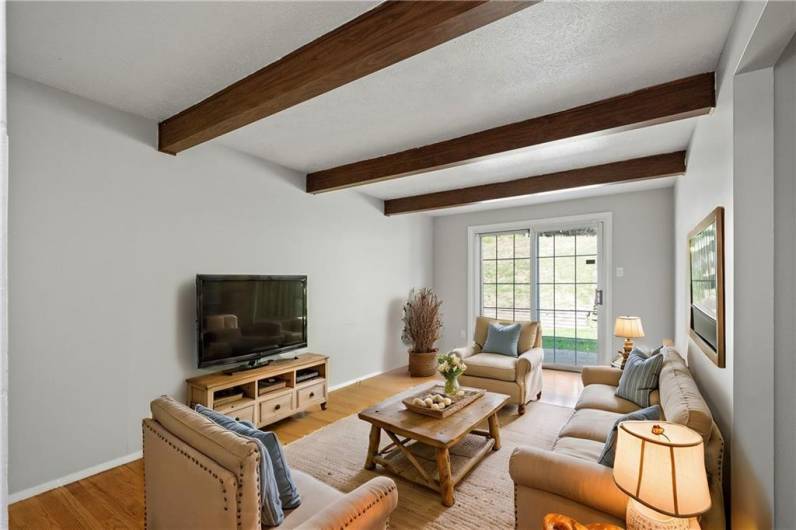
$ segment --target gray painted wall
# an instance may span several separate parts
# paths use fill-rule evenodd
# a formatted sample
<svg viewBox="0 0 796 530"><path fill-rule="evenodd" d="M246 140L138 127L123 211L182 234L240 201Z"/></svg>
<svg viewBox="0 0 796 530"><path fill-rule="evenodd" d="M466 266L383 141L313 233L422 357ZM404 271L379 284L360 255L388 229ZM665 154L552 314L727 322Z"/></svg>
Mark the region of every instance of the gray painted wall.
<svg viewBox="0 0 796 530"><path fill-rule="evenodd" d="M157 124L14 76L9 80L10 182L10 461L9 480L12 493L124 456L141 449L140 419L148 415L148 401L164 393L184 398L184 378L197 374L194 341L194 274L203 273L309 274L309 349L330 355L332 385L405 364L407 355L399 339L402 301L410 287L431 285L431 220L424 216L383 217L380 204L349 190L317 197L305 194L303 176L211 143L173 157L155 151Z"/></svg>
<svg viewBox="0 0 796 530"><path fill-rule="evenodd" d="M794 346L796 342L796 128L796 37L794 37L774 68L774 244L775 248L774 277L776 288L774 295L774 377L775 386L774 405L775 436L774 440L775 476L775 528L784 528L793 524L796 519L796 425L796 362L794 358Z"/></svg>
<svg viewBox="0 0 796 530"><path fill-rule="evenodd" d="M618 314L631 314L641 316L646 335L638 343L658 346L663 339L671 339L674 333L673 256L673 194L671 187L661 189L518 207L434 217L434 286L443 301L444 327L441 347L446 350L469 342L466 332L468 326L467 289L468 280L467 227L472 226L604 212L613 212L613 243L612 268L624 267L623 278L613 277L613 301L611 322ZM614 339L614 347L621 347L622 339Z"/></svg>

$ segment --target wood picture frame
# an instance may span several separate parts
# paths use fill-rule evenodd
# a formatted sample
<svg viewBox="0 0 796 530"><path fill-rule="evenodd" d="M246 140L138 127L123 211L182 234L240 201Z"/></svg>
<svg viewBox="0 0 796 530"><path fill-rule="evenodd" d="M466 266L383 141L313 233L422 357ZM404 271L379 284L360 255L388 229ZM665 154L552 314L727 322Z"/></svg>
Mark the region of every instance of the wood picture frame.
<svg viewBox="0 0 796 530"><path fill-rule="evenodd" d="M724 207L717 207L688 233L689 301L689 337L719 368L725 368L725 293L724 270Z"/></svg>

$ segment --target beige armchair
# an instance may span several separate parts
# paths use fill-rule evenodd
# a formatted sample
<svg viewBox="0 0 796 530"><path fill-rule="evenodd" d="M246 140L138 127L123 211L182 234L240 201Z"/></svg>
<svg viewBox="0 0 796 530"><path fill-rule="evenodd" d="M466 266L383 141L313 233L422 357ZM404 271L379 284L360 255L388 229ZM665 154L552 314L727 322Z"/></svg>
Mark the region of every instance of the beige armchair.
<svg viewBox="0 0 796 530"><path fill-rule="evenodd" d="M466 361L467 369L460 379L461 384L509 395L510 403L518 405L518 414L524 414L526 404L530 401L541 397L543 379L542 368L544 353L542 346L542 330L539 322L521 322L522 326L518 346L520 354L517 358L483 351L490 322L511 323L485 317L477 317L473 345L455 349L456 353Z"/></svg>
<svg viewBox="0 0 796 530"><path fill-rule="evenodd" d="M153 530L179 528L260 530L259 453L255 442L231 432L165 395L151 403L152 419L143 419L146 527ZM303 501L299 507L285 513L285 520L278 528L311 530L348 528L362 530L386 529L389 516L396 507L398 494L394 482L386 477L376 477L346 495L298 470L293 470L292 475Z"/></svg>

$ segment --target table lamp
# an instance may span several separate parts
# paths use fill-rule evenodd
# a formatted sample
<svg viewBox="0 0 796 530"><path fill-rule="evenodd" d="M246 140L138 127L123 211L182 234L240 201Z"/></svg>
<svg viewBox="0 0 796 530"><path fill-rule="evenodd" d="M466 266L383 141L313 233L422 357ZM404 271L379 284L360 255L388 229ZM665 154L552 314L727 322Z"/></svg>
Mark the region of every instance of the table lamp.
<svg viewBox="0 0 796 530"><path fill-rule="evenodd" d="M640 317L622 315L616 319L614 333L616 337L620 337L625 339L622 353L623 357L622 366L623 366L634 346L632 338L640 338L645 336Z"/></svg>
<svg viewBox="0 0 796 530"><path fill-rule="evenodd" d="M613 477L618 487L631 497L627 507L626 518L627 530L685 530L692 528L690 519L708 510L711 505L704 460L704 449L702 437L691 429L682 425L667 422L627 421L619 425Z"/></svg>

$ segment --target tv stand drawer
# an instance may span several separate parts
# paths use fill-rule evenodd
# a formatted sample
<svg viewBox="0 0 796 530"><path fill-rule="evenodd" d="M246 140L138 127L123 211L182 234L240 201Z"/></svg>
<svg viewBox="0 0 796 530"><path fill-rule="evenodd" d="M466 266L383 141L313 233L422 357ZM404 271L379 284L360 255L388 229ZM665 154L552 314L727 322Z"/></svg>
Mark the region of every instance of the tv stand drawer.
<svg viewBox="0 0 796 530"><path fill-rule="evenodd" d="M303 408L309 404L322 402L326 400L326 382L322 380L316 383L309 384L306 386L297 389L298 407Z"/></svg>
<svg viewBox="0 0 796 530"><path fill-rule="evenodd" d="M229 412L224 413L237 421L247 421L254 424L254 418L255 406L253 403L252 405L239 409Z"/></svg>
<svg viewBox="0 0 796 530"><path fill-rule="evenodd" d="M290 414L294 411L293 398L293 392L291 391L281 395L262 401L259 406L259 412L260 424L269 423Z"/></svg>

